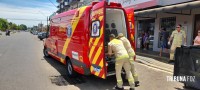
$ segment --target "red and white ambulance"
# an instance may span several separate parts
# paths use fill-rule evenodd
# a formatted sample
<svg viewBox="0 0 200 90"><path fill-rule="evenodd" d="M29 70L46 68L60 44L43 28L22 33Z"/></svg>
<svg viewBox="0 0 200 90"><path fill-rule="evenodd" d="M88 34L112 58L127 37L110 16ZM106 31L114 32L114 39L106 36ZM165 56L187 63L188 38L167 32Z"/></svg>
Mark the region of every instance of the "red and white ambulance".
<svg viewBox="0 0 200 90"><path fill-rule="evenodd" d="M122 4L110 2L103 1L99 2L94 2L89 6L85 6L77 9L64 12L57 15L53 17L50 21L50 29L49 34L47 38L44 43L44 55L47 57L51 56L62 63L66 65L67 69L67 76L73 76L77 73L81 74L88 75L92 74L104 79L109 75L111 75L115 70L114 62L115 62L114 58L108 58L105 54L107 51L107 47L109 40L109 35L112 33L116 35L116 37L118 33L123 33L130 40L132 45L134 46L134 23L130 21L126 14L126 10L120 5ZM129 27L132 26L132 28Z"/></svg>

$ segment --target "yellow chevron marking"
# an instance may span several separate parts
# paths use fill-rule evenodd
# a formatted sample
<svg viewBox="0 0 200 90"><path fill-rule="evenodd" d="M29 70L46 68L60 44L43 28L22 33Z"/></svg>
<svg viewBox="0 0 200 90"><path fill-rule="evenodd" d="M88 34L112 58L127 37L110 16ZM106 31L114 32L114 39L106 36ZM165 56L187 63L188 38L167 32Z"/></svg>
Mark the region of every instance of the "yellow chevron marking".
<svg viewBox="0 0 200 90"><path fill-rule="evenodd" d="M102 51L103 46L102 48L103 43L104 42L102 42L100 47L98 49L96 53L92 62L92 64L95 64L96 63L98 58L100 55Z"/></svg>
<svg viewBox="0 0 200 90"><path fill-rule="evenodd" d="M93 38L90 38L89 43L89 48L91 46Z"/></svg>
<svg viewBox="0 0 200 90"><path fill-rule="evenodd" d="M105 72L102 77L104 80L105 78Z"/></svg>
<svg viewBox="0 0 200 90"><path fill-rule="evenodd" d="M103 26L100 31L100 37L95 39L95 42L94 42L89 55L89 59L91 59L92 55L94 52L94 50L101 37L103 34Z"/></svg>
<svg viewBox="0 0 200 90"><path fill-rule="evenodd" d="M100 16L99 19L101 22L103 18L103 16Z"/></svg>
<svg viewBox="0 0 200 90"><path fill-rule="evenodd" d="M101 60L101 63L100 61L99 65L102 69L103 65L103 60Z"/></svg>
<svg viewBox="0 0 200 90"><path fill-rule="evenodd" d="M94 41L93 45L97 45L97 44L102 36L103 34L103 27L101 27L100 33L100 37L95 39L95 43ZM91 60L92 55L94 52L94 50L96 46L92 46L91 50L89 54L89 59ZM103 17L102 15L101 17L100 15L99 20L102 21ZM92 40L92 38L89 39ZM91 44L91 43L90 42L90 44Z"/></svg>
<svg viewBox="0 0 200 90"><path fill-rule="evenodd" d="M91 73L92 72L94 71L94 67L92 65L90 68Z"/></svg>
<svg viewBox="0 0 200 90"><path fill-rule="evenodd" d="M87 6L77 9L79 10L79 17L75 17L77 16L75 14L72 20L74 21L71 22L72 28L72 35L71 33L72 37L75 30L80 19L80 18L85 10ZM62 50L62 54L65 55L66 53L66 51L68 47L69 43L71 39L72 38L67 38L65 42L64 46ZM63 64L65 60L62 58L61 57L61 61Z"/></svg>

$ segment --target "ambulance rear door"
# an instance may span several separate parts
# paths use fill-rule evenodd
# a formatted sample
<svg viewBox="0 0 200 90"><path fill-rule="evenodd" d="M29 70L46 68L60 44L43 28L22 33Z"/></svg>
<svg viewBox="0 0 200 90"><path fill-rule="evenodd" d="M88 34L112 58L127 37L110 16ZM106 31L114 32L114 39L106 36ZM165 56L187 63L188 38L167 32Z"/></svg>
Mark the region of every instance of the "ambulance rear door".
<svg viewBox="0 0 200 90"><path fill-rule="evenodd" d="M90 70L92 75L93 73L94 75L104 79L106 78L106 72L107 74L105 61L104 54L105 56L104 49L104 35L105 19L105 8L106 2L104 1L96 3L94 5L94 2L91 10L90 19L90 32L89 49L89 60L91 64Z"/></svg>

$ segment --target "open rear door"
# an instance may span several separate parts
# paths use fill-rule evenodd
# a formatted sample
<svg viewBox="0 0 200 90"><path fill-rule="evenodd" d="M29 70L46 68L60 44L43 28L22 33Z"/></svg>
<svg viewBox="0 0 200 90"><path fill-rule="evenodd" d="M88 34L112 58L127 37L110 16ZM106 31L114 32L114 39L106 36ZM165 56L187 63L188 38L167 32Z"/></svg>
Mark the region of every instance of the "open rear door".
<svg viewBox="0 0 200 90"><path fill-rule="evenodd" d="M135 40L135 34L134 21L134 9L133 8L129 8L125 10L127 11L126 12L129 24L130 31L128 31L129 35L128 36L130 37L128 37L132 46L132 49L133 47L135 51L135 43L136 45Z"/></svg>
<svg viewBox="0 0 200 90"><path fill-rule="evenodd" d="M104 1L101 2L97 3L94 5L93 6L91 11L90 20L90 26L91 28L90 33L91 31L90 35L89 48L90 49L89 54L89 59L91 63L91 65L90 70L93 75L94 73L94 75L104 79L106 78L106 72L107 74L105 61L104 54L104 34L105 18L105 6L106 2Z"/></svg>

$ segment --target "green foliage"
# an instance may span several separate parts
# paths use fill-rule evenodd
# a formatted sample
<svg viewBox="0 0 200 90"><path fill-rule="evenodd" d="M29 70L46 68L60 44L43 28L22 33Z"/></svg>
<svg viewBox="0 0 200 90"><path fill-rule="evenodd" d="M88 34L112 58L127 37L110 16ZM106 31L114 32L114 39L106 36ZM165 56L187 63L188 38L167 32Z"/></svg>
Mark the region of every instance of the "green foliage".
<svg viewBox="0 0 200 90"><path fill-rule="evenodd" d="M9 25L9 29L13 30L17 30L17 25L14 23L10 24Z"/></svg>
<svg viewBox="0 0 200 90"><path fill-rule="evenodd" d="M23 24L19 25L14 24L16 23L8 22L6 19L0 18L0 30L5 31L6 29L15 30L27 30L27 26Z"/></svg>
<svg viewBox="0 0 200 90"><path fill-rule="evenodd" d="M19 25L19 30L27 30L27 26L23 24Z"/></svg>
<svg viewBox="0 0 200 90"><path fill-rule="evenodd" d="M8 21L6 19L0 18L0 30L6 31L4 30L8 29L9 25L8 26Z"/></svg>

